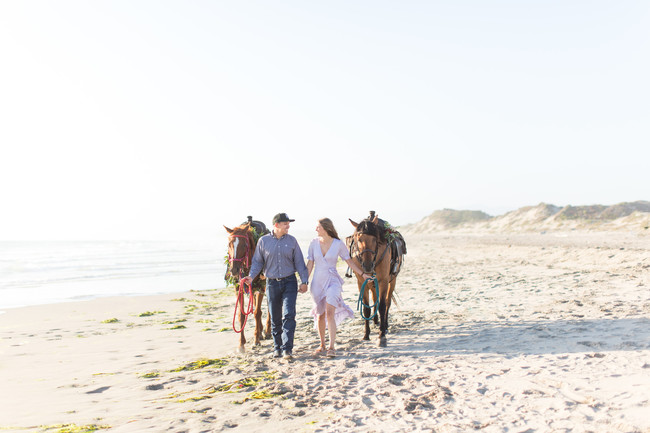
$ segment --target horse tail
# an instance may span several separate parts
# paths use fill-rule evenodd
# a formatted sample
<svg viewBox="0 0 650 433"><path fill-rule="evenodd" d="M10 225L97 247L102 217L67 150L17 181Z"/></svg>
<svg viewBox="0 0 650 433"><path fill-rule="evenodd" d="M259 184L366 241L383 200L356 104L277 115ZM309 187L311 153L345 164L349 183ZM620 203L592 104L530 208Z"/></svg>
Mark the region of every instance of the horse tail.
<svg viewBox="0 0 650 433"><path fill-rule="evenodd" d="M394 290L391 296L391 304L393 304L399 308L400 304L399 304L397 296L396 298L396 293Z"/></svg>

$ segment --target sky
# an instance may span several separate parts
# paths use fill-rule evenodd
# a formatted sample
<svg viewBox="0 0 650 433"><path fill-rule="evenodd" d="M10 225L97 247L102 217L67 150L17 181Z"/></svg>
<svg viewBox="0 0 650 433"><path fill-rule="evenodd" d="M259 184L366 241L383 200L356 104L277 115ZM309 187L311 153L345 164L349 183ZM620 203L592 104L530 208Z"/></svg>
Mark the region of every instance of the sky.
<svg viewBox="0 0 650 433"><path fill-rule="evenodd" d="M346 218L360 220L372 210L394 225L413 223L442 208L480 210L495 215L542 202L558 205L610 204L650 198L650 4L646 1L341 1L78 1L3 0L0 9L0 240L194 239L214 236L252 216L269 224L278 211L296 219L292 230L311 232L318 218L331 217L342 236L353 230Z"/></svg>

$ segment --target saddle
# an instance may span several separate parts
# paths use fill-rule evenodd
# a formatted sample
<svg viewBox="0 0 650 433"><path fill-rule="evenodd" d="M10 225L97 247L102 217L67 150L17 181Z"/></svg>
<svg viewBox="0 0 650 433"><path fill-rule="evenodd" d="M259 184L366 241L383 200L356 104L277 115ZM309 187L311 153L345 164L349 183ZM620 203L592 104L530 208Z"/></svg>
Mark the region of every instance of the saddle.
<svg viewBox="0 0 650 433"><path fill-rule="evenodd" d="M391 249L391 259L390 274L396 276L399 274L403 260L403 256L407 254L406 242L400 232L396 230L387 222L377 217L378 224L380 228L383 228L385 236ZM375 218L375 211L370 211L369 219L371 220Z"/></svg>
<svg viewBox="0 0 650 433"><path fill-rule="evenodd" d="M252 216L247 216L247 221L243 222L242 225L245 224L249 224L254 228L257 233L258 237L260 237L266 234L270 233L270 232L262 221L253 220Z"/></svg>
<svg viewBox="0 0 650 433"><path fill-rule="evenodd" d="M392 240L391 245L391 275L397 276L399 273L404 260L404 257L407 253L405 241L400 233L396 232L396 237Z"/></svg>

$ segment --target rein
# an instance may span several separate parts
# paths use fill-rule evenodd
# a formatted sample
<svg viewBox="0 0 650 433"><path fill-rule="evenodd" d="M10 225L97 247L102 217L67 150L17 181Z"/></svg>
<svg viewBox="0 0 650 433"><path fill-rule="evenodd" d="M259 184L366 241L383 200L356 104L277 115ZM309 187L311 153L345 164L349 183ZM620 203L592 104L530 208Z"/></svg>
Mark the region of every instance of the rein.
<svg viewBox="0 0 650 433"><path fill-rule="evenodd" d="M364 320L368 321L374 318L377 313L377 309L376 308L379 302L379 298L378 283L377 279L373 274L373 277L365 280L361 288L357 304L357 308L360 312L361 316ZM364 295L366 286L369 281L373 281L374 283L376 295L375 297L375 301L373 305L366 305L363 300ZM369 308L371 309L375 308L374 313L369 317L365 317L363 311L363 307Z"/></svg>
<svg viewBox="0 0 650 433"><path fill-rule="evenodd" d="M247 272L250 267L250 263L251 259L250 254L250 240L248 236L244 235L231 235L230 239L239 238L245 239L245 250L244 255L240 258L228 256L229 266L232 271L234 261L243 264L239 271L239 285L233 318L232 328L236 333L240 333L243 331L247 321L248 316L252 313L254 308L253 301L254 297L253 292L252 283L248 285L248 290L245 289L246 284L242 281L243 273ZM235 324L238 312L239 311L244 317L240 328L238 331ZM249 299L248 306L244 312L245 293L248 293ZM233 254L237 254L235 250Z"/></svg>
<svg viewBox="0 0 650 433"><path fill-rule="evenodd" d="M248 316L252 313L254 308L253 301L254 297L252 287L252 283L248 285L248 289L247 292L249 296L249 302L246 311L244 311L244 302L245 282L241 280L241 274L240 277L240 281L235 308L232 325L233 329L236 333L240 333L243 331L247 321ZM235 321L237 316L238 310L244 315L243 321L239 330L236 329Z"/></svg>

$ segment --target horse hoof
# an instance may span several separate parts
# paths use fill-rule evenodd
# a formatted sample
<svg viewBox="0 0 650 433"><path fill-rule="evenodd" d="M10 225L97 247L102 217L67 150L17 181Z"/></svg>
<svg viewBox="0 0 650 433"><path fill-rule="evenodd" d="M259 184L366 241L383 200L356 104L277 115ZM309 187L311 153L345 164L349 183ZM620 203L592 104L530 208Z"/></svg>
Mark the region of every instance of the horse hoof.
<svg viewBox="0 0 650 433"><path fill-rule="evenodd" d="M364 335L363 340L368 341L370 340L369 336L365 336Z"/></svg>
<svg viewBox="0 0 650 433"><path fill-rule="evenodd" d="M237 349L237 353L241 353L242 354L246 352L245 347L243 346L239 346Z"/></svg>
<svg viewBox="0 0 650 433"><path fill-rule="evenodd" d="M256 346L260 346L261 344L261 342L259 341L255 341L254 345Z"/></svg>
<svg viewBox="0 0 650 433"><path fill-rule="evenodd" d="M380 337L378 341L378 347L385 347L387 346L387 342L386 337Z"/></svg>

